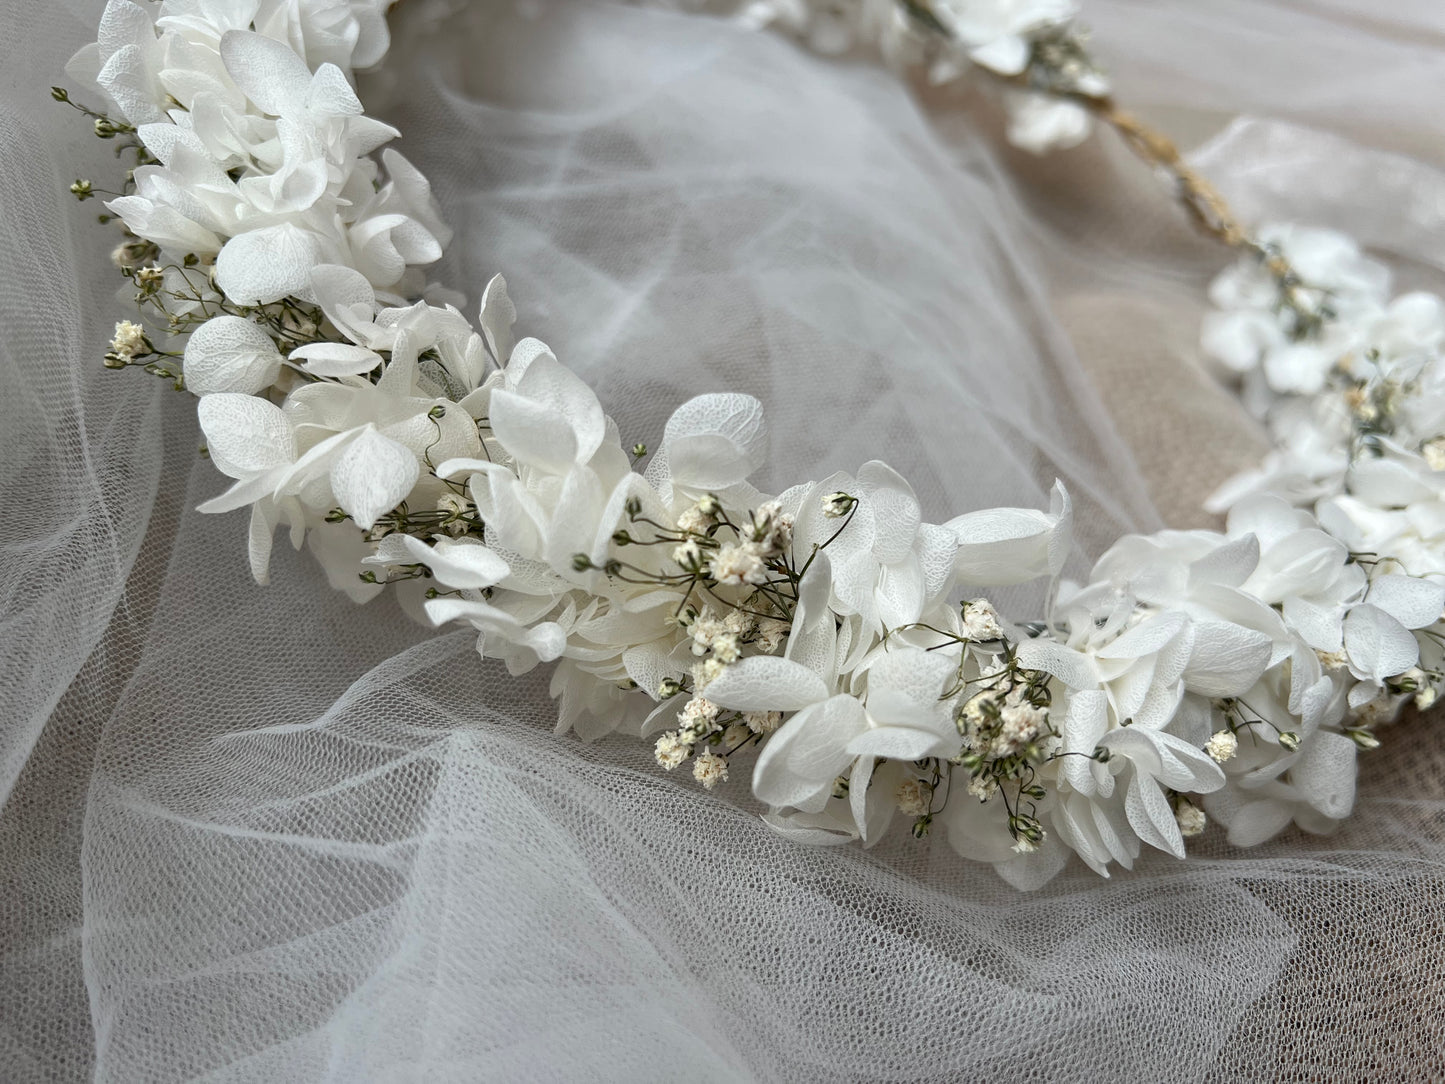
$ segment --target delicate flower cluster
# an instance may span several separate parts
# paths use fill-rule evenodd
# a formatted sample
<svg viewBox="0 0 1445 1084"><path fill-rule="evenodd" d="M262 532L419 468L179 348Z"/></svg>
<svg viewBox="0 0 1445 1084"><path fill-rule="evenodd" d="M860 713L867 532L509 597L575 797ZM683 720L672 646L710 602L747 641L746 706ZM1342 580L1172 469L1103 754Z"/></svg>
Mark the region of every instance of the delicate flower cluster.
<svg viewBox="0 0 1445 1084"><path fill-rule="evenodd" d="M1414 292L1392 297L1389 269L1365 256L1351 238L1323 229L1278 224L1261 231L1261 250L1220 275L1210 291L1217 308L1206 320L1203 337L1206 352L1243 381L1245 403L1267 423L1275 446L1260 467L1231 480L1210 501L1212 509L1225 510L1251 494L1272 493L1296 505L1311 507L1323 529L1347 548L1359 570L1350 589L1368 590L1367 601L1393 613L1394 592L1413 577L1445 583L1445 302L1431 293ZM1396 615L1429 642L1424 669L1402 680L1422 708L1433 705L1442 683L1436 641L1423 612ZM1327 665L1348 665L1331 636L1318 636ZM1399 629L1390 629L1403 654L1409 650ZM1393 714L1377 706L1372 718Z"/></svg>
<svg viewBox="0 0 1445 1084"><path fill-rule="evenodd" d="M72 77L104 92L114 112L96 116L98 135L130 134L144 152L131 178L130 192L106 204L136 237L212 270L215 287L236 305L255 306L293 297L311 300L311 270L321 264L343 264L362 274L373 288L398 301L423 285L408 269L433 262L450 236L432 207L427 182L402 156L389 149L382 153L386 182L371 154L399 133L366 116L349 82L351 69L377 64L390 43L383 14L389 0L220 0L204 4L167 0L155 14L131 0L111 0L102 17L98 42L81 50L67 68Z"/></svg>
<svg viewBox="0 0 1445 1084"><path fill-rule="evenodd" d="M1084 33L1073 22L1079 6L1072 0L722 0L746 26L781 30L827 56L870 50L898 69L923 68L933 83L949 82L977 69L988 74L1001 95L1009 118L1007 137L1012 144L1037 154L1077 145L1087 137L1092 127L1085 101L1100 100L1109 92L1108 82L1088 52Z"/></svg>
<svg viewBox="0 0 1445 1084"><path fill-rule="evenodd" d="M1291 823L1323 832L1351 811L1356 753L1404 699L1433 700L1441 674L1445 592L1422 557L1441 546L1445 520L1432 510L1428 394L1437 337L1413 305L1370 310L1371 267L1325 246L1318 267L1292 253L1311 287L1245 269L1219 289L1236 311L1212 333L1239 369L1262 372L1272 416L1287 389L1311 393L1305 405L1360 395L1377 407L1367 442L1354 426L1323 521L1356 524L1357 487L1407 479L1359 522L1404 517L1370 553L1281 496L1258 492L1232 502L1227 529L1122 538L1080 586L1060 582L1072 534L1069 496L1057 485L1048 510L996 507L929 524L909 483L880 461L770 496L750 484L767 450L760 403L742 394L701 395L673 413L654 452L625 442L592 390L536 339L514 339L515 310L499 276L483 292L478 329L452 307L410 302L409 266L427 261L445 239L420 178L393 157L383 186L366 156L384 133L362 115L345 79L348 63L375 61L384 45L373 4L337 1L162 3L157 21L127 0L112 0L93 59L97 82L132 124L105 119L107 138L134 138L138 163L126 194L108 203L129 231L116 260L157 327L120 323L106 364L141 363L193 390L211 461L234 483L203 510L251 509L251 567L264 583L275 529L315 552L333 583L362 602L393 583L419 616L476 630L478 652L518 673L550 663L560 731L647 736L662 769L684 767L709 791L751 763L752 788L776 830L806 843L875 842L900 812L918 837L940 828L960 855L991 863L1016 885L1040 885L1074 853L1099 872L1134 863L1144 844L1178 856L1212 816L1242 845L1262 841ZM1003 22L961 3L918 9L948 23L979 63L1026 64L1066 5L998 4ZM1049 601L1036 622L1011 622L979 591L1044 580ZM1344 313L1369 330L1357 369L1335 350ZM1282 387L1320 361L1279 356L1304 349L1327 358L1319 386ZM1333 485L1317 466L1310 484Z"/></svg>

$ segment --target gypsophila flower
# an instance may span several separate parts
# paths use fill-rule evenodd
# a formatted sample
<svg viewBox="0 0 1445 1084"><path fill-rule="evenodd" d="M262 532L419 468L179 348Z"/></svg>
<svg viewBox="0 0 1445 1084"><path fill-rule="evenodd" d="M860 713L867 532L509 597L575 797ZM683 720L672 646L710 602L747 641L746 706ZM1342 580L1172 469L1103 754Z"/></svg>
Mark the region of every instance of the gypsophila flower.
<svg viewBox="0 0 1445 1084"><path fill-rule="evenodd" d="M709 563L709 573L719 584L738 585L758 585L767 582L767 569L763 559L743 545L732 543L725 543L713 554Z"/></svg>
<svg viewBox="0 0 1445 1084"><path fill-rule="evenodd" d="M977 598L965 603L963 611L963 624L964 634L970 639L982 642L994 641L1004 636L997 611L987 599Z"/></svg>
<svg viewBox="0 0 1445 1084"><path fill-rule="evenodd" d="M728 779L728 761L723 757L709 751L697 756L694 761L693 774L695 780L703 785L709 791Z"/></svg>
<svg viewBox="0 0 1445 1084"><path fill-rule="evenodd" d="M991 776L975 776L970 779L967 788L968 793L982 802L986 802L996 794L998 789L997 780Z"/></svg>
<svg viewBox="0 0 1445 1084"><path fill-rule="evenodd" d="M773 733L781 724L783 713L776 711L748 711L742 715L743 722L752 733L764 735Z"/></svg>
<svg viewBox="0 0 1445 1084"><path fill-rule="evenodd" d="M1221 730L1214 733L1205 746L1205 751L1215 762L1223 763L1229 760L1236 754L1238 747L1238 741L1234 733L1228 730Z"/></svg>
<svg viewBox="0 0 1445 1084"><path fill-rule="evenodd" d="M116 323L111 344L111 351L124 358L129 358L146 351L147 345L144 328L140 325L127 320Z"/></svg>
<svg viewBox="0 0 1445 1084"><path fill-rule="evenodd" d="M1025 836L1020 836L1010 849L1015 852L1022 855L1026 855L1034 853L1038 850L1039 844Z"/></svg>
<svg viewBox="0 0 1445 1084"><path fill-rule="evenodd" d="M735 609L730 611L723 617L723 624L727 635L740 639L755 631L757 620L753 615Z"/></svg>
<svg viewBox="0 0 1445 1084"><path fill-rule="evenodd" d="M146 290L152 290L159 287L164 282L164 271L160 267L152 265L139 268L134 275L136 283Z"/></svg>
<svg viewBox="0 0 1445 1084"><path fill-rule="evenodd" d="M738 660L741 656L741 651L738 639L734 635L727 634L714 638L711 649L712 657L723 664L730 664Z"/></svg>
<svg viewBox="0 0 1445 1084"><path fill-rule="evenodd" d="M823 514L829 518L839 518L848 514L856 503L856 499L845 492L837 491L826 495L822 499Z"/></svg>
<svg viewBox="0 0 1445 1084"><path fill-rule="evenodd" d="M787 550L792 543L794 521L792 516L783 512L780 502L773 500L760 505L752 514L752 542L760 556L771 557Z"/></svg>
<svg viewBox="0 0 1445 1084"><path fill-rule="evenodd" d="M691 745L682 739L677 732L666 732L657 739L654 752L657 763L666 770L670 771L682 764L691 754Z"/></svg>
<svg viewBox="0 0 1445 1084"><path fill-rule="evenodd" d="M689 572L696 572L701 570L703 566L703 551L696 541L689 540L673 548L670 558L683 569Z"/></svg>
<svg viewBox="0 0 1445 1084"><path fill-rule="evenodd" d="M790 626L785 622L770 618L758 620L756 642L760 650L769 654L775 651L780 647L790 631Z"/></svg>
<svg viewBox="0 0 1445 1084"><path fill-rule="evenodd" d="M706 607L693 617L688 627L692 642L692 654L700 656L706 654L718 638L729 634L725 620L719 618L710 607Z"/></svg>
<svg viewBox="0 0 1445 1084"><path fill-rule="evenodd" d="M705 733L717 719L720 710L716 704L701 696L695 696L687 702L677 716L679 722L686 728L702 728Z"/></svg>
<svg viewBox="0 0 1445 1084"><path fill-rule="evenodd" d="M712 517L705 516L696 505L684 510L677 518L678 531L702 537L714 524Z"/></svg>
<svg viewBox="0 0 1445 1084"><path fill-rule="evenodd" d="M1000 712L1001 730L993 745L996 755L1005 756L1018 752L1038 737L1048 718L1047 710L1039 708L1025 701L1006 704Z"/></svg>
<svg viewBox="0 0 1445 1084"><path fill-rule="evenodd" d="M1186 799L1180 797L1175 812L1175 818L1182 836L1189 838L1201 835L1207 824L1207 817L1204 811Z"/></svg>
<svg viewBox="0 0 1445 1084"><path fill-rule="evenodd" d="M1445 471L1445 434L1423 442L1421 446L1421 454L1430 470L1435 471Z"/></svg>
<svg viewBox="0 0 1445 1084"><path fill-rule="evenodd" d="M908 778L899 783L894 797L899 811L908 816L919 817L929 813L932 801L932 787L918 779Z"/></svg>
<svg viewBox="0 0 1445 1084"><path fill-rule="evenodd" d="M1425 686L1416 693L1414 698L1414 702L1417 709L1422 711L1427 710L1435 704L1438 698L1438 692L1436 688L1432 686Z"/></svg>

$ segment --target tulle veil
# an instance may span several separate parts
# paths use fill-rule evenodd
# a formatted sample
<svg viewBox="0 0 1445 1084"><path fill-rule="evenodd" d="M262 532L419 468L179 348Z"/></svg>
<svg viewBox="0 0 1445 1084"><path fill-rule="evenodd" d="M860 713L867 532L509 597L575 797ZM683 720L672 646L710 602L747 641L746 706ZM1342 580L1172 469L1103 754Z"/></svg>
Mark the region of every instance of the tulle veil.
<svg viewBox="0 0 1445 1084"><path fill-rule="evenodd" d="M636 743L553 738L544 673L517 680L476 659L469 634L424 630L385 597L360 609L329 587L308 557L279 547L270 588L250 582L243 524L193 511L222 481L202 458L190 403L158 382L98 365L118 303L107 240L64 186L114 168L105 148L47 90L98 20L100 0L5 1L0 130L0 434L0 623L0 1076L16 1081L929 1080L1430 1079L1444 1042L1445 742L1427 719L1405 723L1364 769L1357 818L1329 840L1292 834L1246 854L1208 835L1187 864L1157 855L1106 882L1076 865L1040 892L1022 895L934 840L808 851L773 836L738 789L724 801L659 772ZM1260 450L1260 433L1198 366L1195 336L1206 281L1226 257L1177 220L1153 180L1106 137L1045 161L1002 149L988 101L975 90L914 87L861 59L829 59L705 15L610 3L407 0L394 15L395 53L361 90L433 182L457 237L436 276L475 300L488 274L505 271L525 326L592 382L629 441L654 439L674 404L723 387L757 394L771 419L771 487L884 458L914 482L930 519L992 504L1041 505L1061 477L1078 505L1079 573L1121 531L1203 523L1202 496ZM1426 0L1380 7L1357 0L1084 0L1084 14L1123 98L1198 146L1196 157L1249 218L1296 218L1346 228L1421 283L1445 276L1445 10Z"/></svg>

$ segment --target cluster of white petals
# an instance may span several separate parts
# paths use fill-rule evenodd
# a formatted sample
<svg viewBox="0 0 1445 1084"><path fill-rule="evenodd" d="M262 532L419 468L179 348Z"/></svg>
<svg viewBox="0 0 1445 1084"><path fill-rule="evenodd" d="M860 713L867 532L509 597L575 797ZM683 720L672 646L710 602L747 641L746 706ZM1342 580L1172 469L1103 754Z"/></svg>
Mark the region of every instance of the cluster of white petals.
<svg viewBox="0 0 1445 1084"><path fill-rule="evenodd" d="M108 204L164 273L133 274L145 297L166 295L169 327L116 329L117 365L148 356L170 331L188 331L182 358L213 464L233 482L203 510L249 509L252 571L264 583L276 529L313 551L334 584L362 602L394 582L417 617L474 628L479 652L519 674L549 663L560 731L647 738L664 770L685 766L707 790L726 783L744 757L770 825L805 843L876 842L899 813L918 836L940 827L954 848L1024 887L1044 883L1074 853L1100 873L1135 862L1145 844L1178 857L1212 817L1240 844L1258 843L1291 824L1321 832L1351 812L1356 753L1405 698L1434 696L1445 639L1441 509L1430 394L1445 333L1438 308L1417 297L1384 304L1382 273L1337 239L1302 233L1274 235L1314 291L1283 307L1254 268L1231 273L1216 290L1229 311L1209 332L1217 353L1248 379L1271 416L1341 417L1342 446L1327 425L1297 443L1333 449L1303 461L1280 497L1281 459L1234 501L1225 532L1171 531L1118 541L1083 585L1060 582L1072 537L1069 495L1057 485L1049 509L993 508L929 524L908 481L879 461L771 496L749 482L766 457L762 406L744 394L701 395L673 413L652 453L627 444L591 389L537 339L513 337L516 312L500 276L487 285L475 326L455 308L422 303L409 269L435 258L446 239L421 176L387 151L383 185L370 155L392 132L364 117L348 82L351 65L377 62L386 46L379 3L333 0L165 0L156 20L128 0L111 0L99 45L81 60L157 162L134 170L133 192ZM1037 51L1032 36L1070 17L1070 2L950 2L932 6L974 62L1021 74ZM1037 580L1047 585L1044 611L1011 622L980 592ZM883 9L829 3L830 17L871 26ZM1380 409L1364 442L1356 396ZM1298 506L1309 492L1323 496L1319 518ZM770 19L811 15L772 3Z"/></svg>
<svg viewBox="0 0 1445 1084"><path fill-rule="evenodd" d="M68 66L71 77L99 89L136 132L152 163L134 170L134 191L107 204L132 232L173 253L193 255L214 267L215 286L243 306L311 295L310 271L321 264L341 264L361 272L374 288L397 300L422 285L407 269L434 262L451 236L432 207L427 181L401 155L387 148L379 166L372 154L399 133L365 114L349 80L351 71L379 63L390 43L383 13L391 0L170 0L154 8L125 0L111 0L102 17L98 42L81 50Z"/></svg>
<svg viewBox="0 0 1445 1084"><path fill-rule="evenodd" d="M754 0L721 0L746 26L776 28L826 55L873 53L898 69L922 68L933 83L949 82L977 68L1003 79L995 81L1008 114L1007 139L1016 146L1037 154L1078 145L1093 128L1087 109L1072 97L1098 98L1108 93L1108 82L1089 57L1073 23L1079 9L1076 0Z"/></svg>

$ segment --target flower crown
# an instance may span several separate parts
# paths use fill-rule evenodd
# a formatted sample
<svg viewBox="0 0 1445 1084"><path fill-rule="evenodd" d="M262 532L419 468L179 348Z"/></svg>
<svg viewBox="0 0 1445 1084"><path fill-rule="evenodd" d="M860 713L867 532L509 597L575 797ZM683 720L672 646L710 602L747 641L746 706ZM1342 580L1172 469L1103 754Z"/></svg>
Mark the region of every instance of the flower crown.
<svg viewBox="0 0 1445 1084"><path fill-rule="evenodd" d="M421 173L385 143L398 133L364 114L349 73L380 63L388 47L384 0L165 0L154 8L109 0L96 43L78 53L69 70L108 102L92 110L54 88L133 164L101 217L125 227L114 258L144 316L117 324L105 365L143 370L194 393L210 461L234 483L201 511L250 510L250 567L264 584L275 530L316 554L332 584L362 602L393 584L431 622L474 626L480 653L519 674L551 662L560 733L647 735L664 770L684 766L709 790L752 759L752 788L773 828L804 843L876 842L900 814L917 837L941 825L952 847L1023 887L1044 884L1074 852L1099 873L1134 863L1144 843L1179 857L1212 816L1238 846L1261 843L1291 824L1324 833L1352 812L1357 754L1409 698L1428 708L1445 679L1445 304L1428 293L1390 298L1389 274L1342 235L1289 225L1247 230L1168 142L1118 109L1073 20L1074 0L761 0L734 14L754 26L775 25L828 52L867 48L938 79L991 79L1010 113L1009 139L1035 152L1080 141L1099 120L1167 176L1185 209L1242 257L1215 281L1203 341L1275 437L1268 459L1211 499L1226 527L1120 538L1081 586L1059 579L1070 545L1070 497L1056 484L1049 509L993 508L927 524L909 483L881 461L768 496L749 484L765 449L761 404L743 394L700 395L672 414L655 449L626 447L593 392L537 339L514 337L515 310L500 275L485 286L476 329L455 307L415 300L450 237ZM1048 582L1043 613L1003 616L982 592L1035 579ZM82 201L100 192L83 179L70 187Z"/></svg>

